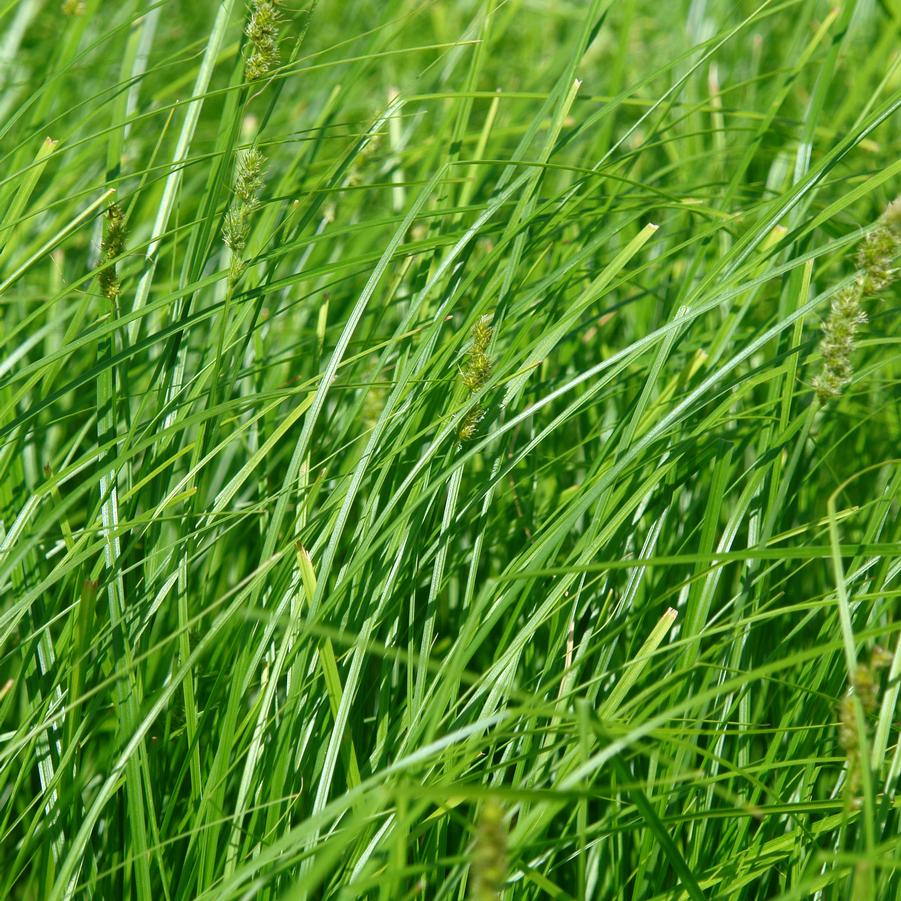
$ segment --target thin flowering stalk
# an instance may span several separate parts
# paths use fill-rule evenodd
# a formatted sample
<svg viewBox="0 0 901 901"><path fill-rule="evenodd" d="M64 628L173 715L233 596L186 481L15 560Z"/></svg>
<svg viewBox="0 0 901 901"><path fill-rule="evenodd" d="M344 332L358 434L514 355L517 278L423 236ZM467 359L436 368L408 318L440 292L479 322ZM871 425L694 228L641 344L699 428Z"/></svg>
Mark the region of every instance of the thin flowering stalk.
<svg viewBox="0 0 901 901"><path fill-rule="evenodd" d="M96 487L99 505L98 534L102 542L102 563L107 575L105 580L109 615L110 643L107 653L123 661L127 677L116 684L115 701L118 712L117 742L130 735L140 718L142 690L133 665L132 611L122 564L124 547L120 529L122 510L120 486L127 487L130 481L129 464L123 462L120 453L122 407L128 402L121 397L125 383L122 369L116 360L116 333L111 332L98 336L97 349L98 366L95 378L96 438L100 451L97 462L99 472ZM123 768L126 786L124 796L130 824L129 830L136 852L134 897L147 901L152 897L148 844L148 816L142 783L150 777L141 752L129 757ZM99 288L112 309L107 311L113 319L117 318L121 288L115 261L124 253L126 236L126 219L121 207L115 202L106 210L98 276ZM125 331L121 328L118 335L124 344Z"/></svg>
<svg viewBox="0 0 901 901"><path fill-rule="evenodd" d="M414 705L421 708L426 693L428 669L425 664L432 649L432 642L434 638L439 587L442 583L447 553L447 536L453 522L465 467L461 466L454 470L449 481L441 527L442 544L435 558L427 607L429 611L421 627L420 656L421 664L417 674L414 695ZM493 331L490 316L483 316L475 324L471 333L471 343L459 371L460 379L470 397L479 391L488 382L492 369L492 362L488 354ZM464 417L458 428L457 437L461 443L472 438L485 414L484 407L476 404Z"/></svg>

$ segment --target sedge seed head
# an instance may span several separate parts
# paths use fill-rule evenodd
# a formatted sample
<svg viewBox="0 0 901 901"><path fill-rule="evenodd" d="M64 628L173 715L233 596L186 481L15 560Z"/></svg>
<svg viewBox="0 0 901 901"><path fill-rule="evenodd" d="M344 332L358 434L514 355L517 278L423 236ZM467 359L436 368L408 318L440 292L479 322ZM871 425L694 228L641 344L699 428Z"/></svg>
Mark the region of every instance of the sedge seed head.
<svg viewBox="0 0 901 901"><path fill-rule="evenodd" d="M470 897L474 901L497 901L501 896L507 875L507 835L503 809L499 802L494 799L489 799L483 804L478 821L472 855L472 889Z"/></svg>
<svg viewBox="0 0 901 901"><path fill-rule="evenodd" d="M490 317L484 316L474 326L471 333L471 344L460 371L462 381L471 393L477 393L487 382L492 372L492 362L487 353L492 335L492 329L490 323Z"/></svg>
<svg viewBox="0 0 901 901"><path fill-rule="evenodd" d="M458 428L458 439L461 441L469 441L475 436L479 424L485 416L485 410L480 406L475 406L463 419Z"/></svg>
<svg viewBox="0 0 901 901"><path fill-rule="evenodd" d="M486 385L492 372L493 364L488 352L492 335L491 318L483 315L472 328L470 345L459 371L460 379L470 395L477 393ZM477 405L465 415L458 428L457 434L460 441L468 441L474 437L486 411L481 405Z"/></svg>
<svg viewBox="0 0 901 901"><path fill-rule="evenodd" d="M819 348L822 362L820 371L813 380L813 386L821 403L825 403L838 397L852 380L853 370L851 359L857 333L867 320L862 301L887 287L897 276L898 269L895 265L901 246L901 197L889 205L864 240L857 254L858 275L853 283L841 291L832 302L829 315L822 328L823 334Z"/></svg>
<svg viewBox="0 0 901 901"><path fill-rule="evenodd" d="M241 206L233 206L226 213L223 225L223 241L235 255L239 256L245 249L249 225L244 210Z"/></svg>
<svg viewBox="0 0 901 901"><path fill-rule="evenodd" d="M843 696L838 705L839 735L839 745L847 752L852 751L858 747L858 735L852 695L850 692Z"/></svg>
<svg viewBox="0 0 901 901"><path fill-rule="evenodd" d="M118 203L112 203L105 213L104 234L101 246L101 260L103 265L99 273L98 279L102 293L109 300L113 301L117 299L121 291L115 260L123 253L125 245L126 229L124 213Z"/></svg>
<svg viewBox="0 0 901 901"><path fill-rule="evenodd" d="M872 651L870 664L859 664L855 669L850 680L850 687L840 700L838 706L838 741L846 756L847 772L845 787L848 797L848 803L853 806L857 803L862 774L862 767L860 734L856 708L856 700L860 703L865 719L864 728L866 729L866 718L876 710L879 702L879 688L876 672L886 658L886 652L881 648L877 647Z"/></svg>
<svg viewBox="0 0 901 901"><path fill-rule="evenodd" d="M897 276L896 262L901 246L901 197L890 203L883 213L876 226L865 238L857 256L857 263L861 272L862 290L863 296L871 296L888 287Z"/></svg>
<svg viewBox="0 0 901 901"><path fill-rule="evenodd" d="M277 3L266 0L255 0L251 5L249 18L244 32L249 42L245 59L245 72L248 81L256 81L268 75L279 63L278 40L279 27L282 19Z"/></svg>
<svg viewBox="0 0 901 901"><path fill-rule="evenodd" d="M814 386L820 400L824 402L839 396L847 384L852 380L853 372L851 357L857 332L866 321L866 315L861 305L861 283L857 281L836 295L831 306L830 313L822 328L823 334L819 348L822 361L821 370L814 380Z"/></svg>
<svg viewBox="0 0 901 901"><path fill-rule="evenodd" d="M838 740L846 758L846 777L844 787L849 805L855 804L859 790L861 778L861 766L859 742L859 736L852 692L850 690L841 699L838 706Z"/></svg>
<svg viewBox="0 0 901 901"><path fill-rule="evenodd" d="M867 665L862 664L857 666L852 679L853 691L860 700L865 712L870 713L876 709L878 701L878 686L872 668Z"/></svg>
<svg viewBox="0 0 901 901"><path fill-rule="evenodd" d="M235 194L244 204L256 205L259 193L262 187L262 179L265 167L265 157L257 148L253 147L239 156L236 167L235 184Z"/></svg>
<svg viewBox="0 0 901 901"><path fill-rule="evenodd" d="M120 255L124 249L125 237L125 218L122 210L118 203L113 203L106 211L106 234L104 240L104 251L107 259L113 258Z"/></svg>
<svg viewBox="0 0 901 901"><path fill-rule="evenodd" d="M222 230L223 242L229 247L234 257L232 269L233 275L240 271L239 260L246 247L251 225L251 217L259 205L259 193L262 188L266 157L254 146L239 156L236 165L234 183L234 199L224 218Z"/></svg>

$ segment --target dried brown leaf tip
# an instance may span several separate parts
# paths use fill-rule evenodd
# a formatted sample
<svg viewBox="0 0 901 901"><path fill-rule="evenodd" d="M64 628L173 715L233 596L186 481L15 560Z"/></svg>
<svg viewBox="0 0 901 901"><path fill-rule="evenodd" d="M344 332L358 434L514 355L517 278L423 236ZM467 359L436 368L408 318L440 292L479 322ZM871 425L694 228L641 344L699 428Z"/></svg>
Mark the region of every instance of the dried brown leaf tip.
<svg viewBox="0 0 901 901"><path fill-rule="evenodd" d="M121 286L117 275L116 260L124 251L126 232L125 218L121 208L117 203L112 203L105 213L104 234L101 246L101 267L98 278L101 290L105 297L113 302L117 299L121 291Z"/></svg>
<svg viewBox="0 0 901 901"><path fill-rule="evenodd" d="M496 901L500 899L507 874L507 835L503 808L497 800L490 799L484 802L480 811L473 848L471 870L471 901Z"/></svg>
<svg viewBox="0 0 901 901"><path fill-rule="evenodd" d="M812 382L820 403L825 403L839 396L854 375L851 357L858 331L867 320L862 301L887 288L897 276L898 269L895 265L901 246L901 197L888 206L873 229L868 233L857 255L858 275L854 282L842 290L832 302L829 315L822 328L823 334L820 345L821 369Z"/></svg>
<svg viewBox="0 0 901 901"><path fill-rule="evenodd" d="M460 369L460 378L470 396L475 394L487 384L492 371L492 362L488 354L493 331L490 316L482 316L474 326L471 333L471 343ZM478 426L486 413L483 407L476 405L465 416L458 429L458 438L462 441L470 440L475 434Z"/></svg>

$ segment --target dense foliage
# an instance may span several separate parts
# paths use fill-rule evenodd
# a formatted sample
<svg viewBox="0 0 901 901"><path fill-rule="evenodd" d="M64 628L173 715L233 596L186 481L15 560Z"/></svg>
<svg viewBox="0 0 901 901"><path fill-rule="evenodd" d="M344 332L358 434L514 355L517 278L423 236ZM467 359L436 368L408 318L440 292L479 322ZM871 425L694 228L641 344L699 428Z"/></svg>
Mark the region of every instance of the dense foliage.
<svg viewBox="0 0 901 901"><path fill-rule="evenodd" d="M893 2L672 0L360 0L304 6L231 0L14 0L0 11L0 896L26 899L450 898L899 898L899 577L901 570L898 253L900 8Z"/></svg>

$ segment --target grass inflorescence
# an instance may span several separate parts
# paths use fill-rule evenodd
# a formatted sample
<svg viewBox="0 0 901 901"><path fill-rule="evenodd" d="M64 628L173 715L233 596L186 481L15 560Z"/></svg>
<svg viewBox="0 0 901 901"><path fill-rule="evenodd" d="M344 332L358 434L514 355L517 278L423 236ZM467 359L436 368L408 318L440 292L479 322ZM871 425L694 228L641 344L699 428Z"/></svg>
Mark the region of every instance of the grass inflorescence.
<svg viewBox="0 0 901 901"><path fill-rule="evenodd" d="M460 370L460 380L470 396L476 394L488 383L492 370L492 362L488 352L492 336L491 320L489 316L482 316L473 327L471 334L471 341ZM470 440L474 435L485 414L483 405L475 404L464 416L458 427L458 438L462 441Z"/></svg>
<svg viewBox="0 0 901 901"><path fill-rule="evenodd" d="M248 81L256 81L269 75L279 62L278 38L282 17L278 3L273 0L252 0L245 32L247 43L245 73Z"/></svg>
<svg viewBox="0 0 901 901"><path fill-rule="evenodd" d="M240 271L254 214L259 206L259 197L263 182L263 176L265 165L265 157L258 149L252 147L238 155L233 186L234 198L225 215L222 229L223 241L232 253L232 272Z"/></svg>
<svg viewBox="0 0 901 901"><path fill-rule="evenodd" d="M125 216L121 208L117 203L112 203L106 212L103 228L104 235L101 247L102 267L99 272L98 279L102 293L108 300L115 301L119 296L121 288L117 273L117 258L124 252L126 232Z"/></svg>
<svg viewBox="0 0 901 901"><path fill-rule="evenodd" d="M821 368L814 380L813 385L820 402L836 399L853 378L852 354L859 330L868 321L863 302L887 288L896 279L898 258L901 253L901 197L888 206L872 230L867 234L857 255L858 272L851 284L841 289L832 302L829 315L822 327L823 335L820 345Z"/></svg>

